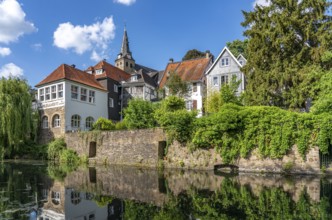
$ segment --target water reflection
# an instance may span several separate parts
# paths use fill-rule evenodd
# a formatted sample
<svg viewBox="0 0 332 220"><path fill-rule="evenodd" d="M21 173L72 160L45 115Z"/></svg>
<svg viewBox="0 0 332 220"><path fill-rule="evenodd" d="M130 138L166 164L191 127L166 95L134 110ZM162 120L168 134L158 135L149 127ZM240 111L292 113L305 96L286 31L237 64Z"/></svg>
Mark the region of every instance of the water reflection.
<svg viewBox="0 0 332 220"><path fill-rule="evenodd" d="M169 170L161 172L156 170L117 166L80 168L58 167L53 165L13 164L5 163L0 166L0 219L112 219L237 219L331 219L332 185L332 179L326 178L321 179L313 176L299 176L285 177L278 175L241 174L233 176L217 174L213 172L208 172Z"/></svg>

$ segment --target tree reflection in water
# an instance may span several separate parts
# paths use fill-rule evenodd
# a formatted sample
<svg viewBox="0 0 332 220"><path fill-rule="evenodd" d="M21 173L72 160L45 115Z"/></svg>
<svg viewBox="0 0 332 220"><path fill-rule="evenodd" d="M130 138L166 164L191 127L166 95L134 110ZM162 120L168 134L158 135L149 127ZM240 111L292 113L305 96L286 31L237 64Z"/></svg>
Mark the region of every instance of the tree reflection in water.
<svg viewBox="0 0 332 220"><path fill-rule="evenodd" d="M243 174L232 176L216 175L212 172L205 172L166 170L162 172L156 170L114 166L110 167L71 168L41 165L15 164L4 163L0 167L0 219L26 219L31 211L38 210L36 216L45 218L70 219L74 218L89 219L170 219L174 220L183 219L331 219L332 185L332 179L327 178L323 179L307 176L284 177L279 175L265 175Z"/></svg>

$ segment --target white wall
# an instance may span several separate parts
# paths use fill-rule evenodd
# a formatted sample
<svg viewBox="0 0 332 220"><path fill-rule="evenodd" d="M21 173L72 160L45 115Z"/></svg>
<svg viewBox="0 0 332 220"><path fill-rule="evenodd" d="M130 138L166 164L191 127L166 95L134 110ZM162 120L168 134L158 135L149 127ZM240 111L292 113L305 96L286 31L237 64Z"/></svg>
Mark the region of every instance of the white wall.
<svg viewBox="0 0 332 220"><path fill-rule="evenodd" d="M65 81L65 121L66 131L77 130L77 128L71 128L71 119L72 115L78 114L81 118L80 129L85 131L85 121L87 117L93 117L95 121L100 117L108 118L108 113L107 106L108 102L107 97L108 92L106 91L99 90L95 88L69 81ZM89 90L95 91L95 103L90 103L87 101L80 101L80 90L82 87L87 89L87 96L89 96ZM79 86L79 93L78 91L79 96L77 100L71 98L71 85Z"/></svg>
<svg viewBox="0 0 332 220"><path fill-rule="evenodd" d="M220 91L221 85L222 87L221 81L221 77L224 76L228 76L228 79L229 83L231 79L234 74L237 78L237 80L241 80L241 84L239 86L238 90L237 95L240 95L244 90L244 75L241 71L240 68L241 68L234 57L226 50L225 50L223 54L216 60L207 76L207 91L208 95L213 91ZM229 66L222 66L221 63L223 58L228 58L229 62ZM218 85L216 86L214 85L213 80L214 76L218 78Z"/></svg>

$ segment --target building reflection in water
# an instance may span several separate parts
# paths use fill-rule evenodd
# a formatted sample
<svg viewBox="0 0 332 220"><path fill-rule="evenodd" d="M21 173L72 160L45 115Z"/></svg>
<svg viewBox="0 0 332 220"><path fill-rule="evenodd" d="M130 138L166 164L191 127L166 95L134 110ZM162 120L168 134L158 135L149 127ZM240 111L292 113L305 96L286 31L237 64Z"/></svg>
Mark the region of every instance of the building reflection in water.
<svg viewBox="0 0 332 220"><path fill-rule="evenodd" d="M242 187L250 192L252 198L259 198L262 193L268 189L274 188L286 193L295 205L301 199L304 192L310 201L310 204L318 204L323 197L331 201L332 181L325 180L325 183L318 178L310 176L297 176L288 178L278 175L242 174L230 177L209 172L167 170L161 173L156 170L148 170L126 167L98 167L100 168L79 169L69 174L62 181L47 179L41 192L42 198L42 205L38 212L38 219L43 220L58 220L62 219L77 220L107 219L118 220L124 219L127 201L134 201L143 204L153 204L156 211L160 210L171 200L170 195L177 197L189 193L194 189L196 193L205 192L210 195L228 187L232 192L236 188ZM188 213L194 220L194 214ZM234 184L229 185L230 181Z"/></svg>

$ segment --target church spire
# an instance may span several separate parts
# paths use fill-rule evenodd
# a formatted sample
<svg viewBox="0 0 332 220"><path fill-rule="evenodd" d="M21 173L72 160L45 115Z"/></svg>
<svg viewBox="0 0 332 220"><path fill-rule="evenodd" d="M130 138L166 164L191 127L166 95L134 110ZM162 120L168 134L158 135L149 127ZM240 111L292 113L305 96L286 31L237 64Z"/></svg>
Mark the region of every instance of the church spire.
<svg viewBox="0 0 332 220"><path fill-rule="evenodd" d="M121 51L120 53L122 54L122 57L124 57L128 55L130 56L128 57L126 57L130 59L132 55L129 47L129 43L127 34L126 25L124 28L124 32L122 44Z"/></svg>

